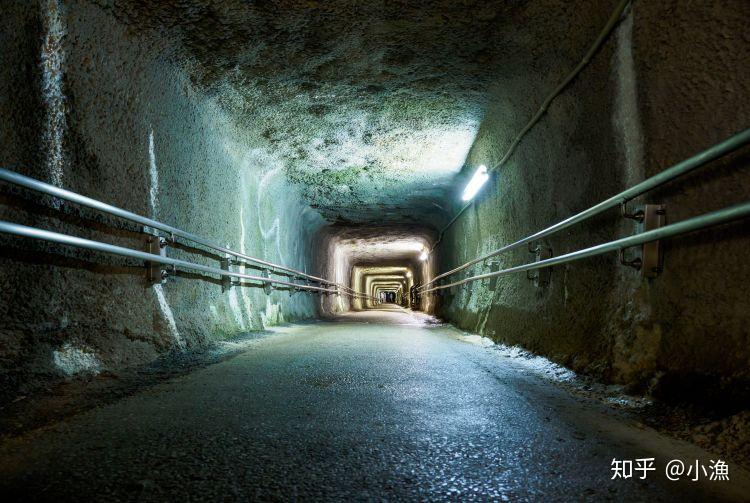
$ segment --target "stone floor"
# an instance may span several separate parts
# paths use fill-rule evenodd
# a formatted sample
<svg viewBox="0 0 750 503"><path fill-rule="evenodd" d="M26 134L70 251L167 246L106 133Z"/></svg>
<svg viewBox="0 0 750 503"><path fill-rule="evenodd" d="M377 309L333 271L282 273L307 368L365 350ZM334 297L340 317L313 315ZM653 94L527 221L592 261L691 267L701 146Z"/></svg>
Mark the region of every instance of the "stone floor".
<svg viewBox="0 0 750 503"><path fill-rule="evenodd" d="M340 319L283 328L276 335L256 341L235 357L139 391L134 395L5 441L0 446L0 490L4 500L85 500L116 501L296 499L510 500L568 501L572 500L667 501L745 500L750 494L750 475L730 465L730 481L670 482L663 472L669 459L708 462L713 457L693 446L664 436L629 421L618 410L574 394L481 339L393 306L382 310L348 314ZM655 470L644 479L612 480L611 459L630 459L655 457Z"/></svg>

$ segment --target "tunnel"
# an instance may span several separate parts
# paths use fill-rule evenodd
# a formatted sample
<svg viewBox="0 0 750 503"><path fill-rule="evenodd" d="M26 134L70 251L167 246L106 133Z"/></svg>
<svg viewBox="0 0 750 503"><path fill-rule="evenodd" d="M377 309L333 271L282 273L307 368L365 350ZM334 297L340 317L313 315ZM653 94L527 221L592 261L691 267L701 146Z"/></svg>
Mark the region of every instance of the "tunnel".
<svg viewBox="0 0 750 503"><path fill-rule="evenodd" d="M750 2L659 0L381 0L2 0L0 13L0 501L749 501L750 493Z"/></svg>

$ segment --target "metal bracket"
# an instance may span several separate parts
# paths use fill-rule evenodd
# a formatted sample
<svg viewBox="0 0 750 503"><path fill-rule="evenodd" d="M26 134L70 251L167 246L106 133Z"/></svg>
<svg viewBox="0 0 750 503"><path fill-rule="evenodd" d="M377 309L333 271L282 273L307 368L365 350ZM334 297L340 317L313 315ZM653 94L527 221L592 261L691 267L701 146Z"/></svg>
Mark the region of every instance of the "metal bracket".
<svg viewBox="0 0 750 503"><path fill-rule="evenodd" d="M167 279L171 271L163 264L148 261L146 264L147 270L147 280L152 284L165 284ZM167 245L167 240L164 238L157 235L152 235L148 237L147 242L148 253L162 257L167 257L166 249ZM174 266L171 266L171 270L174 271Z"/></svg>
<svg viewBox="0 0 750 503"><path fill-rule="evenodd" d="M440 289L436 291L437 295L442 297L455 295L457 287L455 286L451 286L449 287ZM446 284L449 280L443 278L437 282L437 285Z"/></svg>
<svg viewBox="0 0 750 503"><path fill-rule="evenodd" d="M526 270L527 279L534 282L535 287L545 287L549 285L551 281L552 267L544 267L546 268L537 269L535 274L531 274L531 271ZM553 257L553 253L551 248L542 244L540 244L534 247L529 246L529 251L535 255L535 262L539 262Z"/></svg>
<svg viewBox="0 0 750 503"><path fill-rule="evenodd" d="M501 259L497 258L497 256L492 256L494 257L489 257L487 258L483 261L484 265L488 265L493 266L491 265L497 264L501 262Z"/></svg>
<svg viewBox="0 0 750 503"><path fill-rule="evenodd" d="M641 270L643 262L641 258L637 257L629 260L625 258L625 249L620 249L619 252L619 260L620 264L626 266L631 267L637 270Z"/></svg>
<svg viewBox="0 0 750 503"><path fill-rule="evenodd" d="M450 287L446 288L442 288L436 291L437 296L444 297L449 295L453 295L453 290L452 292L453 287ZM437 283L437 285L439 285L444 281L442 280Z"/></svg>
<svg viewBox="0 0 750 503"><path fill-rule="evenodd" d="M489 272L491 273L499 271L501 266L499 260L488 261L489 268ZM497 276L489 278L488 286L488 290L494 292L496 288L498 280Z"/></svg>
<svg viewBox="0 0 750 503"><path fill-rule="evenodd" d="M236 280L229 276L222 276L221 282L222 284L222 293L230 290L232 286L236 285L240 282ZM237 264L237 262L233 260L231 255L226 254L224 258L220 260L220 269L227 271L231 271L230 267Z"/></svg>
<svg viewBox="0 0 750 503"><path fill-rule="evenodd" d="M659 241L655 241L643 244L642 251L642 264L641 273L644 278L653 278L659 275L663 269L663 258ZM656 204L646 204L644 208L643 232L660 228L666 224L666 209L664 205Z"/></svg>
<svg viewBox="0 0 750 503"><path fill-rule="evenodd" d="M642 278L654 278L662 271L663 265L663 258L661 252L660 241L653 241L642 245L641 250L641 256L629 260L625 258L625 250L619 250L619 260L621 264L627 266L640 270ZM666 210L664 205L658 204L645 204L643 207L638 209L634 214L630 215L623 209L623 215L629 218L632 218L638 222L637 230L639 233L657 229L665 225L666 221ZM623 202L622 208L625 207Z"/></svg>
<svg viewBox="0 0 750 503"><path fill-rule="evenodd" d="M270 295L273 291L273 287L271 283L267 282L265 282L263 288L266 295ZM265 278L270 278L269 270L265 269L261 272L261 276Z"/></svg>

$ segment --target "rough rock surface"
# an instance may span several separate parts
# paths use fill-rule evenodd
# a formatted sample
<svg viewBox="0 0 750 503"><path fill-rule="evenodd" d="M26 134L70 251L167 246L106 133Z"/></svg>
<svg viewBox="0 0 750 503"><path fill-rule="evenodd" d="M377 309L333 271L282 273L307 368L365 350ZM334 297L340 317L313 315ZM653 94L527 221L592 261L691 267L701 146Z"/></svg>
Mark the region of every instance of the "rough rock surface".
<svg viewBox="0 0 750 503"><path fill-rule="evenodd" d="M680 2L636 2L583 72L564 90L474 204L447 233L440 248L441 272L561 221L750 126L750 67L740 62L750 59L750 39L745 27L750 20L750 4L742 1L688 5ZM554 267L549 288L538 288L522 274L501 278L493 291L488 282L476 282L444 298L443 314L460 326L512 344L520 344L568 366L661 398L678 402L724 402L728 414L749 407L750 297L746 294L750 268L746 259L749 241L746 222L736 223L663 242L665 260L663 274L652 280L642 279L637 271L620 265L615 254ZM568 12L556 22L571 28L567 39L552 27L539 41L547 50L515 78L508 75L496 90L466 164L495 164L544 97L563 79L591 44L613 2L600 2L590 8L585 22ZM746 148L629 203L631 207L647 202L666 204L668 223L750 200L750 168ZM637 232L636 226L613 210L537 242L559 255ZM501 268L534 260L525 247L500 256ZM472 272L488 272L487 264L479 264ZM627 256L637 256L640 250L631 249Z"/></svg>
<svg viewBox="0 0 750 503"><path fill-rule="evenodd" d="M455 179L476 136L489 95L499 73L516 74L515 63L528 55L518 56L516 44L539 44L527 32L524 39L511 42L509 22L522 23L535 15L538 8L515 1L433 0L425 2L392 1L384 2L313 1L251 2L235 0L220 2L114 2L108 8L134 29L149 27L184 46L194 80L214 93L240 124L262 131L270 150L284 159L287 178L303 187L307 201L327 219L338 222L371 223L375 214L379 222L410 222L440 224L445 217L447 194L453 196ZM550 18L571 8L564 2L546 2Z"/></svg>
<svg viewBox="0 0 750 503"><path fill-rule="evenodd" d="M92 0L13 1L3 4L0 85L0 165L159 219L254 255L348 282L352 268L370 263L413 260L414 250L394 255L386 247L410 235L430 241L456 208L460 188L478 165L495 163L550 90L576 65L607 19L615 1L582 0L371 2L284 0L279 2ZM638 2L580 76L562 94L424 265L412 265L425 278L567 217L748 126L749 4L743 0L716 3ZM749 347L747 233L738 225L668 242L664 275L647 283L609 256L555 269L550 289L538 289L522 275L505 278L492 291L486 281L442 298L444 315L457 324L546 355L574 368L662 396L680 398L685 381L701 396L740 389L731 400L745 404ZM140 265L96 255L3 238L0 298L2 367L16 369L20 363L43 374L85 373L145 361L166 350L319 313L313 298L251 288L222 293L217 283L187 275L160 288L143 285ZM2 188L1 218L137 248L144 246L141 230L28 193ZM668 204L670 221L749 199L747 155L742 154L647 197ZM542 242L559 254L634 231L612 213ZM323 298L324 313L348 309L347 298ZM175 254L215 264L218 257L182 249ZM345 233L340 226L318 233L326 223L371 225ZM505 257L504 266L529 260L523 249Z"/></svg>
<svg viewBox="0 0 750 503"><path fill-rule="evenodd" d="M93 2L46 0L30 6L27 1L5 2L0 20L0 116L0 166L51 183L189 231L240 252L310 272L314 267L309 250L324 219L302 202L301 195L284 177L281 160L268 153L261 132L240 127L216 99L194 84L187 70L170 57L178 50L156 34L132 30ZM277 291L268 296L256 283L224 292L217 278L183 271L164 285L149 285L141 262L1 235L0 240L0 397L54 376L82 375L149 361L171 348L184 349L285 321L316 316L318 304L314 296ZM136 225L2 184L0 195L0 219L146 251L146 234ZM168 255L218 267L222 257L188 243L168 250Z"/></svg>

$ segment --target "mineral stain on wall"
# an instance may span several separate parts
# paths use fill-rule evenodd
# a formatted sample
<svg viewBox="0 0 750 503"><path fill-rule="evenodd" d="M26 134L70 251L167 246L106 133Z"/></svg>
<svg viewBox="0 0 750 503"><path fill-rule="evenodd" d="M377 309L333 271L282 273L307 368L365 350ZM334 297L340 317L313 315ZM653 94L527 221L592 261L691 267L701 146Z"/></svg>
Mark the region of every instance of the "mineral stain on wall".
<svg viewBox="0 0 750 503"><path fill-rule="evenodd" d="M62 187L67 155L64 149L64 137L67 130L66 107L66 99L63 88L63 77L65 61L65 51L63 43L66 34L65 23L65 13L59 0L39 0L40 8L45 31L42 43L41 55L42 75L42 93L46 109L46 114L43 144L46 151L46 164L50 183Z"/></svg>

